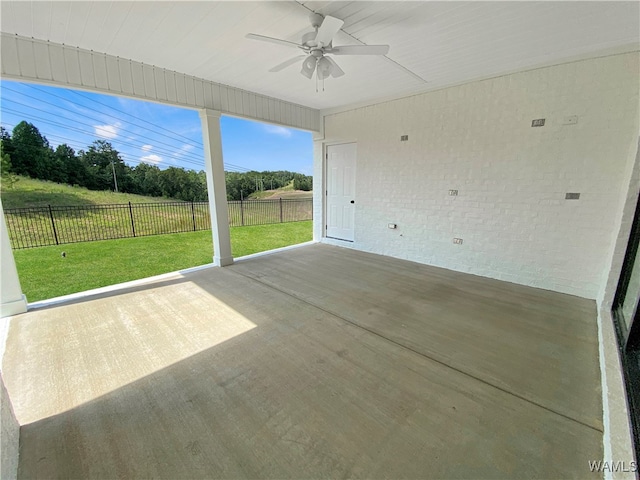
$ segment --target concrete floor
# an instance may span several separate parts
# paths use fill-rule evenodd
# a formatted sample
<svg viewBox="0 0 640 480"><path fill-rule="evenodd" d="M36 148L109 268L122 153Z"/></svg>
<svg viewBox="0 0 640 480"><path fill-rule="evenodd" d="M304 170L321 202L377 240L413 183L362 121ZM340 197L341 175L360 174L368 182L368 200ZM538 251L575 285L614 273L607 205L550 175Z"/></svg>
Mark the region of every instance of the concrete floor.
<svg viewBox="0 0 640 480"><path fill-rule="evenodd" d="M21 428L19 478L590 478L588 461L602 459L601 401L595 303L588 300L325 245L314 245L160 281L121 292L31 312L14 318L8 335L3 374Z"/></svg>

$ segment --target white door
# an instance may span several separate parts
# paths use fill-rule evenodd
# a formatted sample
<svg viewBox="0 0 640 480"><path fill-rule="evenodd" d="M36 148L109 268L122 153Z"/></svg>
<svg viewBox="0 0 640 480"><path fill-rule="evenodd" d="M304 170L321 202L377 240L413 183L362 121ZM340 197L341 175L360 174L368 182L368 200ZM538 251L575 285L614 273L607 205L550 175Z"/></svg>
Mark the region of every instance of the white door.
<svg viewBox="0 0 640 480"><path fill-rule="evenodd" d="M356 155L356 143L327 146L327 203L327 219L326 237L350 241L354 241L355 199L355 177Z"/></svg>

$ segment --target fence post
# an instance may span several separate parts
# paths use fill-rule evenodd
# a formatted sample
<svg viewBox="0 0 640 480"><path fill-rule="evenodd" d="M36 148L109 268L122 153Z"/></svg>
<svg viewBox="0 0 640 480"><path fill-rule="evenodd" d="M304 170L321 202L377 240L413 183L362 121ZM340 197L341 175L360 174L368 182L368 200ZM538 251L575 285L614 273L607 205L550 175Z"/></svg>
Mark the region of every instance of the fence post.
<svg viewBox="0 0 640 480"><path fill-rule="evenodd" d="M192 218L193 230L195 233L196 229L196 224L194 207L194 203L192 200L191 204Z"/></svg>
<svg viewBox="0 0 640 480"><path fill-rule="evenodd" d="M132 229L133 237L136 237L135 227L133 214L132 209L132 205L130 201L129 204L129 209L131 224Z"/></svg>
<svg viewBox="0 0 640 480"><path fill-rule="evenodd" d="M242 197L240 202L241 218L241 226L244 226L244 212L243 205L243 201Z"/></svg>
<svg viewBox="0 0 640 480"><path fill-rule="evenodd" d="M279 200L280 216L280 223L283 223L283 210L282 199L280 196Z"/></svg>
<svg viewBox="0 0 640 480"><path fill-rule="evenodd" d="M52 226L53 231L55 240L56 241L56 245L59 245L59 242L57 232L56 230L54 218L51 205L48 205L49 212Z"/></svg>

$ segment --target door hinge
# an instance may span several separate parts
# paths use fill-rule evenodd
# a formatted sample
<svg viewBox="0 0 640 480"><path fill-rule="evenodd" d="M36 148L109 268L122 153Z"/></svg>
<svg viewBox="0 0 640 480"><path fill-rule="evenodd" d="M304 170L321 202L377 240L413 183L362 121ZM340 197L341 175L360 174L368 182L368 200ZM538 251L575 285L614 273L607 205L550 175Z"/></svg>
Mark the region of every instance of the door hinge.
<svg viewBox="0 0 640 480"><path fill-rule="evenodd" d="M328 153L325 154L325 159L328 159Z"/></svg>

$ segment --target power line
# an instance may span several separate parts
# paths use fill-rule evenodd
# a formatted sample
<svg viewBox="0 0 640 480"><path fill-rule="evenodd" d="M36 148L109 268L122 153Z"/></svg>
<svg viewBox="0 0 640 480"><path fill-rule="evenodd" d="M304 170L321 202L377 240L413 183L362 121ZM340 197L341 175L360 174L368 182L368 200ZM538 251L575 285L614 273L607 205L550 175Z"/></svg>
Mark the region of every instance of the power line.
<svg viewBox="0 0 640 480"><path fill-rule="evenodd" d="M163 130L175 136L183 138L190 144L195 147L202 147L202 141L194 140L164 127L152 123L123 111L97 101L89 97L83 96L84 98L109 108L121 114L130 116L156 127L153 129L141 125L101 111L100 114L110 117L122 122L150 131L154 132L158 129ZM87 106L73 101L60 95L47 91L30 84L24 84L30 88L39 91L42 93L59 98L68 103L87 109ZM78 93L73 90L67 89L66 91L73 93ZM37 99L41 101L45 100Z"/></svg>
<svg viewBox="0 0 640 480"><path fill-rule="evenodd" d="M81 94L81 93L74 90L68 90L70 92L101 105L123 114L144 122L155 127L169 132L177 136L184 138L189 141L194 142L187 137L167 129L154 123L125 112L118 110L113 107L106 104L98 101L86 95ZM198 143L198 146L202 146L202 143Z"/></svg>
<svg viewBox="0 0 640 480"><path fill-rule="evenodd" d="M154 146L154 151L183 162L201 166L202 158L182 151L172 151ZM88 100L142 121L160 129L188 140L190 146L202 146L192 142L189 138L160 126L115 108L72 90L66 89L66 91L76 94ZM69 109L42 99L35 99L36 101L50 105L59 110L72 116L80 116L96 122L102 122L103 120L78 112ZM34 118L46 123L66 128L84 134L93 136L95 133L61 124L44 118L30 115ZM68 103L87 109L88 107L55 94L46 91L31 85L25 84L26 86L46 94L59 98ZM4 100L26 108L42 112L48 115L54 115L51 111L35 107L10 98ZM241 172L249 172L254 170L242 166L230 163L224 163L228 170ZM103 112L99 113L154 133L151 129ZM159 144L174 148L174 146L143 135L137 134L137 136ZM118 143L135 148L142 148L145 144L135 144L118 139ZM95 129L94 125L64 116L63 118L73 121L78 124ZM32 99L30 96L9 87L1 85L7 90L19 95ZM8 112L21 115L26 113L4 108Z"/></svg>
<svg viewBox="0 0 640 480"><path fill-rule="evenodd" d="M87 148L87 146L83 145L77 140L55 134L48 134L46 138L54 138L65 141L63 143L73 148L78 152ZM228 171L238 173L245 173L251 170L232 164L225 164L225 171ZM144 163L148 165L158 165L155 163L136 159L126 158L125 161L132 164L137 165ZM2 121L0 124L11 129L17 125ZM167 165L167 167L174 166L176 165L170 165L166 162L163 162L163 165ZM129 155L122 152L118 152L127 157L129 157ZM204 168L204 164L203 166L202 171Z"/></svg>
<svg viewBox="0 0 640 480"><path fill-rule="evenodd" d="M167 140L175 140L170 136L183 138L187 146L202 148L202 142L188 137L150 121L119 109L93 98L91 94L86 94L72 89L64 88L62 92L68 92L87 101L100 105L119 114L113 115L96 109L97 113L134 126L155 134L160 130L168 133ZM33 97L19 91L6 86L6 82L0 82L0 90L5 89L36 101L51 105L58 109L71 115L84 117L102 123L105 119L98 119L85 114L39 98ZM203 159L195 155L187 153L184 149L176 151L169 151L165 149L157 149L154 144L154 151L171 157L178 161L201 166ZM18 83L31 89L59 99L70 105L78 106L85 111L91 111L91 107L85 104L76 102L64 96L48 91L48 87L41 88L27 83ZM44 119L40 117L33 117L52 125L56 125L88 135L95 136L93 131L91 133ZM229 163L224 163L227 170L236 170L240 173L253 171L255 170ZM16 104L52 115L50 111L27 105L12 99L2 99ZM139 134L134 134L138 137L146 139L154 143L168 146L173 149L173 145ZM97 126L64 116L63 118L85 126L89 126L93 130ZM126 116L153 127L153 129L122 118L122 115ZM122 140L114 140L117 142L135 148L140 148L140 145L133 144ZM26 115L22 112L12 111L19 115ZM136 102L143 102L140 100L132 100Z"/></svg>
<svg viewBox="0 0 640 480"><path fill-rule="evenodd" d="M56 126L62 127L68 130L72 130L84 134L92 136L95 134L94 133L57 122L52 121L38 116L30 115L30 118L38 120L42 122ZM204 165L203 159L197 159L199 158L189 154L183 154L178 157L178 160L200 166ZM122 140L118 140L118 143L131 147L137 148L141 148L141 144L135 144ZM172 152L162 149L157 149L158 152L176 158L176 152ZM4 111L18 115L24 115L24 113L8 108L3 108ZM85 126L90 126L90 125L80 122L76 122ZM21 104L17 102L10 100L11 102ZM42 111L44 110L33 108L36 110ZM49 112L44 111L45 113Z"/></svg>
<svg viewBox="0 0 640 480"><path fill-rule="evenodd" d="M149 121L118 109L102 102L96 100L73 89L64 89L66 91L82 97L85 99L101 105L114 111L151 125L157 129L163 130L173 135L184 139L196 146L202 147L202 142L192 139ZM28 87L49 95L54 96L72 104L87 108L86 105L78 103L61 96L30 84L24 84ZM152 131L151 129L104 112L101 112L102 114L133 125Z"/></svg>
<svg viewBox="0 0 640 480"><path fill-rule="evenodd" d="M183 153L178 157L183 161L189 163L200 165L202 158L192 154ZM35 118L43 122L75 130L88 135L93 135L93 132L89 132L64 125L56 122L31 115L32 118ZM4 100L24 107L51 115L53 115L52 112L25 104L12 99L6 99ZM154 151L176 158L176 153L166 149L154 147ZM229 163L224 164L227 165L235 170L248 172L252 170L242 166ZM127 142L122 140L118 140L119 143L136 148L140 148L145 145L141 142L140 145ZM73 122L92 128L96 127L85 122L81 122L74 119L68 119L75 121ZM71 114L76 114L76 113L65 109L45 101L44 102ZM6 111L18 114L15 110L7 109L5 108ZM155 141L155 140L139 135L140 137ZM78 114L79 115L92 119L92 118L82 114ZM169 145L162 142L157 142L166 145ZM23 95L20 92L15 92ZM192 161L188 160L190 157Z"/></svg>
<svg viewBox="0 0 640 480"><path fill-rule="evenodd" d="M64 112L66 112L79 116L84 117L97 122L101 122L101 120L95 118L78 112L73 112L60 106L44 100L40 99L38 101L46 104L51 105ZM19 102L13 99L4 99L7 101L35 110L43 112L49 114L53 114L52 112ZM146 136L138 134L137 136L148 140L152 142L174 148L174 145L169 144ZM12 89L8 88L6 89L20 95L31 98L27 95ZM85 122L81 122L85 125L94 128L96 127ZM68 119L76 121L75 119L70 118ZM193 158L197 158L195 155Z"/></svg>
<svg viewBox="0 0 640 480"><path fill-rule="evenodd" d="M242 166L237 165L230 163L224 162L225 167L228 166L233 168L239 171L249 172L254 170L252 170Z"/></svg>

